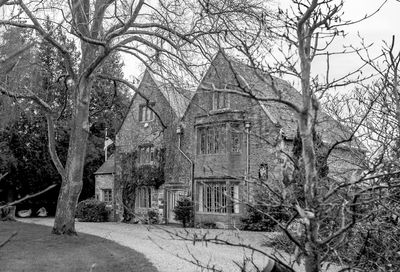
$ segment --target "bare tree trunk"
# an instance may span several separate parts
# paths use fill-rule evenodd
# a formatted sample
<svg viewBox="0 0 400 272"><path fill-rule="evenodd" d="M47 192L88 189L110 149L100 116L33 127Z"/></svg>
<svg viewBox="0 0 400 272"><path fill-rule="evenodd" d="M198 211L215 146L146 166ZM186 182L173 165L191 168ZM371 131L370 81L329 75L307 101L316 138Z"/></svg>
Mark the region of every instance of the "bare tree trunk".
<svg viewBox="0 0 400 272"><path fill-rule="evenodd" d="M73 121L72 130L70 136L69 147L65 175L62 179L62 184L58 200L55 220L53 228L53 233L58 234L76 234L75 225L75 214L76 208L83 183L82 179L87 146L87 142L89 129L89 121L88 123L89 112L90 90L92 83L91 79L82 77L78 85L75 111L73 115Z"/></svg>
<svg viewBox="0 0 400 272"><path fill-rule="evenodd" d="M305 208L307 211L309 216L305 218L307 223L306 239L305 248L306 253L305 260L305 267L307 272L318 272L320 268L320 255L317 242L318 236L318 220L315 216L316 212L315 211L318 207L316 192L317 181L317 174L315 158L315 152L312 131L312 116L311 112L314 110L310 109L305 111L309 114L305 114L301 117L299 127L302 140L303 150L302 149L306 178L304 186L305 202Z"/></svg>
<svg viewBox="0 0 400 272"><path fill-rule="evenodd" d="M306 13L297 26L297 35L299 42L298 47L301 69L301 84L303 105L302 110L299 116L299 129L302 142L302 154L305 170L305 182L304 187L305 205L304 209L308 212L301 215L306 222L305 263L305 268L306 272L316 272L320 271L320 252L318 252L318 237L319 225L316 216L319 205L317 195L317 186L318 180L316 164L316 157L313 136L313 128L315 125L315 120L318 109L318 102L315 97L310 85L312 56L313 55L311 46L312 30L308 22L309 18ZM317 1L313 0L308 10L311 13L317 5Z"/></svg>

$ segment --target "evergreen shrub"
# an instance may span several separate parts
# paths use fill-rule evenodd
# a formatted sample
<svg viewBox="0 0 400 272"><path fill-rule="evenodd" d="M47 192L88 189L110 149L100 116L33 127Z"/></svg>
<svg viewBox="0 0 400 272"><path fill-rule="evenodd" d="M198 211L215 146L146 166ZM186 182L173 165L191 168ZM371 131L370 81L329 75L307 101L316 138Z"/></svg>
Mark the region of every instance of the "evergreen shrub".
<svg viewBox="0 0 400 272"><path fill-rule="evenodd" d="M190 198L185 197L177 201L177 204L174 210L175 216L175 220L182 222L182 225L185 229L185 227L193 225L193 217L194 219L193 212L193 203Z"/></svg>
<svg viewBox="0 0 400 272"><path fill-rule="evenodd" d="M80 221L87 222L106 222L108 217L108 212L106 208L106 203L95 199L88 199L80 202L77 207L76 214L76 219L77 217Z"/></svg>
<svg viewBox="0 0 400 272"><path fill-rule="evenodd" d="M247 216L241 219L242 225L242 230L257 231L275 231L277 223L270 217L272 217L276 220L280 222L284 222L288 220L290 216L286 210L278 208L272 208L262 205L258 205L254 207L249 207L247 214Z"/></svg>

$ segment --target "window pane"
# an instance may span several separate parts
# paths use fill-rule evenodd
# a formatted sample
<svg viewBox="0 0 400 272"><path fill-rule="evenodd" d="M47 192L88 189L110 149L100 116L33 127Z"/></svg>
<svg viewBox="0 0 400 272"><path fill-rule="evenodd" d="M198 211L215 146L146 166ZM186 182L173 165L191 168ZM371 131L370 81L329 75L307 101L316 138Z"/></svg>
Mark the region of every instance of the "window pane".
<svg viewBox="0 0 400 272"><path fill-rule="evenodd" d="M112 190L110 189L103 189L103 198L104 202L108 202L108 203L112 202Z"/></svg>
<svg viewBox="0 0 400 272"><path fill-rule="evenodd" d="M227 104L226 106L226 93L220 93L219 98L219 108L222 109L226 108Z"/></svg>
<svg viewBox="0 0 400 272"><path fill-rule="evenodd" d="M199 150L198 154L206 154L206 129L204 128L199 128L198 131L198 138L199 144L198 142Z"/></svg>
<svg viewBox="0 0 400 272"><path fill-rule="evenodd" d="M150 208L151 206L151 187L148 187L147 190L148 194L147 195L147 205L146 207Z"/></svg>
<svg viewBox="0 0 400 272"><path fill-rule="evenodd" d="M241 150L241 143L242 135L239 124L231 124L231 151L234 152L240 152Z"/></svg>
<svg viewBox="0 0 400 272"><path fill-rule="evenodd" d="M238 185L234 185L233 187L232 185L233 202L233 213L239 213L239 187Z"/></svg>
<svg viewBox="0 0 400 272"><path fill-rule="evenodd" d="M212 188L210 186L206 186L206 209L209 213L210 212L212 211Z"/></svg>
<svg viewBox="0 0 400 272"><path fill-rule="evenodd" d="M214 142L215 148L215 153L219 153L221 152L220 147L221 146L220 139L220 128L219 126L215 128Z"/></svg>
<svg viewBox="0 0 400 272"><path fill-rule="evenodd" d="M214 142L214 128L212 127L208 127L207 130L207 142L208 146L207 149L207 153L211 154L215 153Z"/></svg>
<svg viewBox="0 0 400 272"><path fill-rule="evenodd" d="M220 109L220 95L221 95L218 91L215 95L216 105L216 109Z"/></svg>
<svg viewBox="0 0 400 272"><path fill-rule="evenodd" d="M214 183L200 184L199 189L199 202L202 207L198 209L200 211L216 213L228 213L226 212L239 213L238 206L236 208L235 204L237 200L238 196L238 190L237 186L230 186L228 191L228 187L225 182L212 182ZM228 206L229 202L232 204Z"/></svg>
<svg viewBox="0 0 400 272"><path fill-rule="evenodd" d="M142 117L142 121L148 121L146 119L147 107L145 106L143 106Z"/></svg>
<svg viewBox="0 0 400 272"><path fill-rule="evenodd" d="M227 188L226 185L221 185L221 212L223 213L227 213L227 208L226 210L227 202L227 197L226 193L227 195L226 188Z"/></svg>
<svg viewBox="0 0 400 272"><path fill-rule="evenodd" d="M154 113L150 108L150 116L149 121L155 120L154 119Z"/></svg>
<svg viewBox="0 0 400 272"><path fill-rule="evenodd" d="M154 158L154 149L152 146L150 149L150 162L154 162L155 161Z"/></svg>
<svg viewBox="0 0 400 272"><path fill-rule="evenodd" d="M151 114L152 112L150 108L146 107L146 121L150 121L151 119Z"/></svg>
<svg viewBox="0 0 400 272"><path fill-rule="evenodd" d="M139 121L143 121L143 110L144 110L142 105L140 105L139 108Z"/></svg>

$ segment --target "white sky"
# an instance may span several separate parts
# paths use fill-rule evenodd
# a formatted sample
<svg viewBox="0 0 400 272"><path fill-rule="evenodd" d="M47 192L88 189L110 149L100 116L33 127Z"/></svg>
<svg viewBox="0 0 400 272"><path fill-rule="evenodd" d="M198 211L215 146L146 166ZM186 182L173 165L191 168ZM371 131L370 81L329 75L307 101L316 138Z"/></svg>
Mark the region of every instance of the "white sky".
<svg viewBox="0 0 400 272"><path fill-rule="evenodd" d="M357 35L358 33L365 39L366 43L374 43L373 47L370 52L373 56L379 54L380 48L383 44L383 40L390 42L393 34L396 36L397 48L400 49L400 3L395 0L388 0L388 3L376 14L372 17L356 25L351 26L347 28L348 36L344 39L339 39L333 44L332 51L343 48L344 45L360 45L360 39ZM345 0L344 15L345 19L357 20L363 17L367 14L370 14L379 7L383 0ZM361 63L358 57L341 56L332 61L331 66L332 76L340 76L357 68ZM132 76L139 77L144 70L142 66L138 67L138 63L129 57L124 57L125 67L124 72L126 78L131 78ZM317 59L312 67L314 72L325 71L325 60ZM292 1L288 0L274 0L280 7L286 7Z"/></svg>
<svg viewBox="0 0 400 272"><path fill-rule="evenodd" d="M397 50L400 50L400 22L399 18L400 14L400 2L393 0L389 0L383 8L376 14L372 17L358 24L350 26L346 29L348 33L347 37L344 39L338 39L331 49L341 49L345 46L352 45L356 47L361 44L360 37L364 38L366 44L373 44L370 50L371 57L380 55L381 49L384 40L390 43L393 35L397 36L396 37ZM383 1L381 0L346 0L344 8L344 18L354 20L362 18L367 14L371 14L373 12L380 6ZM339 76L358 68L361 64L361 60L356 56L341 56L337 58L331 67L333 76ZM321 70L326 71L325 60L317 60L314 64L314 71Z"/></svg>

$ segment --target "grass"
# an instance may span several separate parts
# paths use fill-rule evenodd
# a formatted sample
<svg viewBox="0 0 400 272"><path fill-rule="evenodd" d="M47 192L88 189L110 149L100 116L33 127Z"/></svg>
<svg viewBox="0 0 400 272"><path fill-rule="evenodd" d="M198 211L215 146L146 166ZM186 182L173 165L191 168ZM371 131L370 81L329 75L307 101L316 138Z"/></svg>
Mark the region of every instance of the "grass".
<svg viewBox="0 0 400 272"><path fill-rule="evenodd" d="M157 272L157 269L146 259L144 255L129 248L117 244L111 241L94 236L83 234L74 237L68 236L63 236L51 234L51 228L43 226L18 222L0 222L0 244L8 238L15 230L18 234L14 237L0 249L0 271L44 271L90 271L95 272L106 271Z"/></svg>

